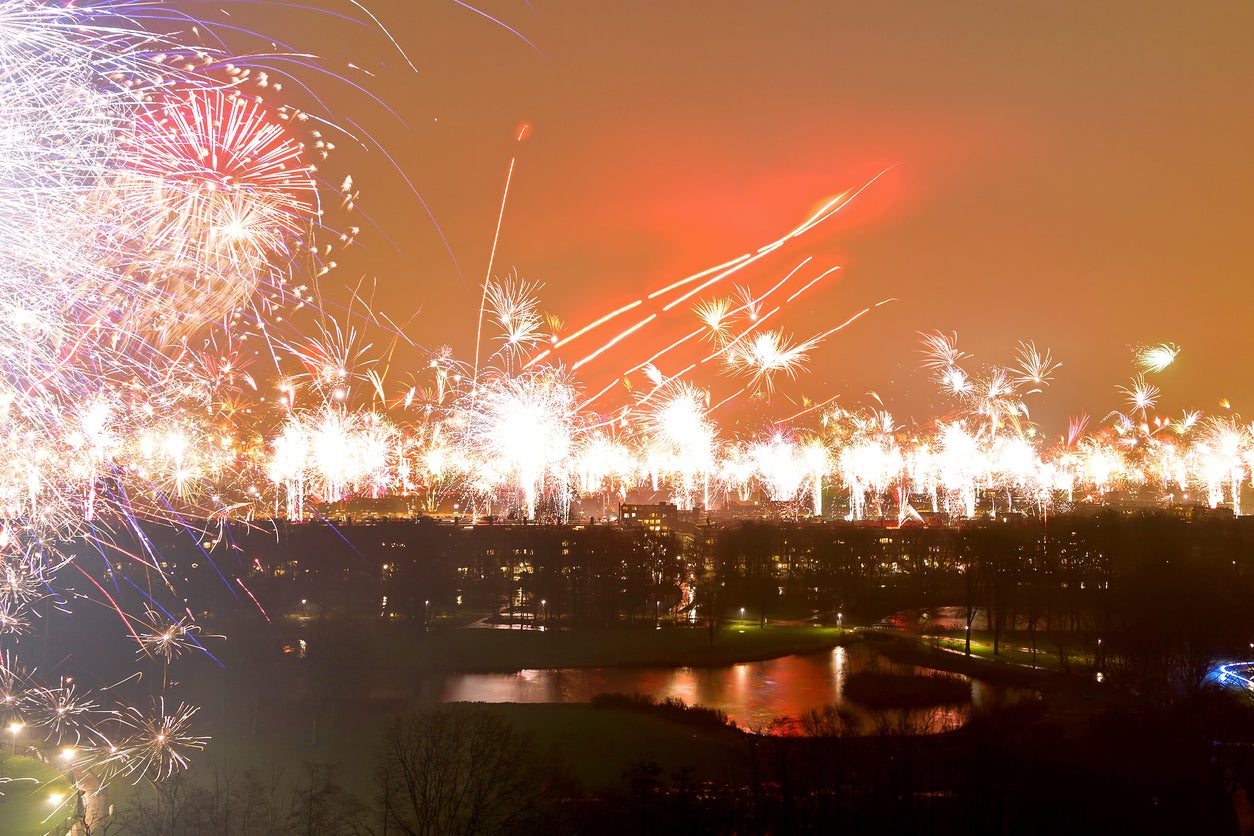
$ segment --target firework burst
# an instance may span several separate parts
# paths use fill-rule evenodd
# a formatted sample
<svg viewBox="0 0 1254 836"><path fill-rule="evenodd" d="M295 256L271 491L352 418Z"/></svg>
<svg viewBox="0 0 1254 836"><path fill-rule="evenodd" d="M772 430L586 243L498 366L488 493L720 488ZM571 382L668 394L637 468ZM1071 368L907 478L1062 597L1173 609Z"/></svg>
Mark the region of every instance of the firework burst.
<svg viewBox="0 0 1254 836"><path fill-rule="evenodd" d="M100 751L95 761L96 765L114 770L126 777L133 777L136 783L146 778L157 781L163 780L188 768L190 756L204 748L209 739L191 733L192 719L199 709L181 703L176 707L168 709L164 697L156 699L145 711L130 705L112 716L118 731L117 738Z"/></svg>

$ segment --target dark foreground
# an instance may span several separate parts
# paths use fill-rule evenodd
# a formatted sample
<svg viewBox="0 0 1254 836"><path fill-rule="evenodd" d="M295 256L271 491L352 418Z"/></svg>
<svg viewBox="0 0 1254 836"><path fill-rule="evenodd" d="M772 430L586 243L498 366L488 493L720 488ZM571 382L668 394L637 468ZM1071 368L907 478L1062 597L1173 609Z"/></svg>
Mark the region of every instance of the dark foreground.
<svg viewBox="0 0 1254 836"><path fill-rule="evenodd" d="M1077 691L981 717L959 732L927 737L887 725L872 737L849 737L838 713L821 710L753 735L728 726L718 713L624 697L602 699L592 706L458 704L421 710L385 724L368 765L338 766L312 763L280 775L265 764L210 758L188 778L138 792L109 833L166 834L603 833L607 834L884 833L1239 833L1248 807L1243 788L1254 775L1254 757L1244 743L1216 744L1215 740L1254 742L1254 724L1249 705L1231 692L1203 691L1169 705L1152 706L1130 697Z"/></svg>

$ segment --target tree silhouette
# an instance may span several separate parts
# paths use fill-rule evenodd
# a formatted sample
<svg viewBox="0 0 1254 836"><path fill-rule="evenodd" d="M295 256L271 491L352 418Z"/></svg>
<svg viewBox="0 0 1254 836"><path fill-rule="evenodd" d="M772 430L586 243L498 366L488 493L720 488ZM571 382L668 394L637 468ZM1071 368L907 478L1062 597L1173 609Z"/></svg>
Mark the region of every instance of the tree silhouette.
<svg viewBox="0 0 1254 836"><path fill-rule="evenodd" d="M384 831L419 836L448 836L527 832L540 807L541 791L531 737L516 733L504 719L486 712L444 707L407 716L392 723L385 735L378 777Z"/></svg>

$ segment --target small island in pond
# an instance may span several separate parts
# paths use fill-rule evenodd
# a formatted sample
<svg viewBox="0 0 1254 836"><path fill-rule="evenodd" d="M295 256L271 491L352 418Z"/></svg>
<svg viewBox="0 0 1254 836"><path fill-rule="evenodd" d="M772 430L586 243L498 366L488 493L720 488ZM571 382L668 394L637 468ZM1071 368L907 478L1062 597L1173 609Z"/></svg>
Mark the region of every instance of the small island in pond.
<svg viewBox="0 0 1254 836"><path fill-rule="evenodd" d="M964 678L942 675L918 676L865 671L850 674L844 685L844 696L868 708L883 709L915 708L964 703L970 699L972 685Z"/></svg>

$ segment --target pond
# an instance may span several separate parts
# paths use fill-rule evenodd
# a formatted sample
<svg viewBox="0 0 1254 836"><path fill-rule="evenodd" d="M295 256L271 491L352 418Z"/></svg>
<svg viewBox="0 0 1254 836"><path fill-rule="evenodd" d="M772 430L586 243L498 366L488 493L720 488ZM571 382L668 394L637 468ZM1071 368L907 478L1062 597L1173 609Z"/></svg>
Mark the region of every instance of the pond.
<svg viewBox="0 0 1254 836"><path fill-rule="evenodd" d="M741 728L758 729L781 717L798 718L807 711L833 704L848 712L862 733L888 729L940 732L966 724L973 711L980 711L1035 697L1037 692L893 662L865 642L821 652L710 668L581 668L521 671L514 673L457 673L425 677L420 691L423 699L442 702L588 703L596 694L616 692L649 694L658 700L670 698L723 711ZM970 683L970 698L964 703L924 709L874 711L843 696L846 677L861 671L910 675L953 677Z"/></svg>

